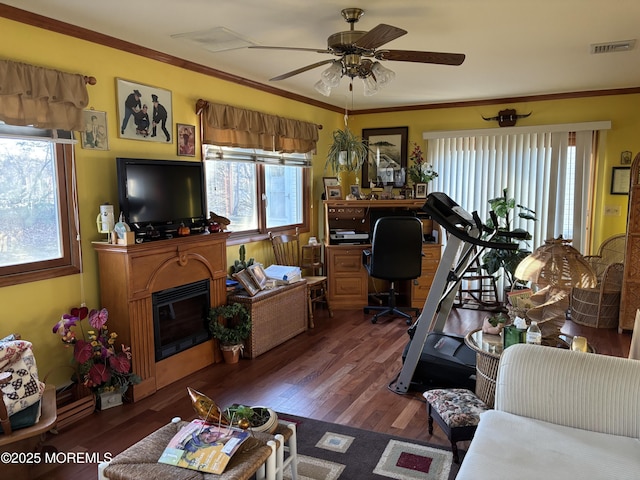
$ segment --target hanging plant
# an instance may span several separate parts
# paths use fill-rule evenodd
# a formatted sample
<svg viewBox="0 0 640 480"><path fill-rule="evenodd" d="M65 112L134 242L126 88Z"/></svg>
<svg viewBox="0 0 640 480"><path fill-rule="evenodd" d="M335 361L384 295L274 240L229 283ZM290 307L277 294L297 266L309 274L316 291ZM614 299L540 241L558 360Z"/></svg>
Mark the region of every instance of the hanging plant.
<svg viewBox="0 0 640 480"><path fill-rule="evenodd" d="M325 165L325 171L329 168L336 174L342 171L356 172L360 170L369 153L369 149L365 140L355 134L346 127L342 130L335 130L333 133L333 142L329 149Z"/></svg>

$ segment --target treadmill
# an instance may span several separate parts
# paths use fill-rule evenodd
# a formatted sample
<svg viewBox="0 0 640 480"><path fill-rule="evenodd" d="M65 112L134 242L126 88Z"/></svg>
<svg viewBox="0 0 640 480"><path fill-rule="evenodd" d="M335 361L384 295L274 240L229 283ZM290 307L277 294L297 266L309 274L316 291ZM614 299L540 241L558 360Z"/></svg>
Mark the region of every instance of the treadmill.
<svg viewBox="0 0 640 480"><path fill-rule="evenodd" d="M476 362L476 353L466 345L463 336L446 333L443 330L455 299L458 288L465 272L483 253L488 248L517 249L519 244L490 241L496 234L498 230L490 230L483 225L476 212L471 215L445 194L441 192L435 192L428 195L426 202L422 208L450 234L422 312L408 331L410 339L403 352L403 367L395 383L391 388L397 393L406 393L413 386L423 389L438 387L455 387L475 389ZM500 231L500 236L515 237L519 236ZM495 214L491 211L495 226L499 225ZM484 231L490 234L488 239L481 238Z"/></svg>

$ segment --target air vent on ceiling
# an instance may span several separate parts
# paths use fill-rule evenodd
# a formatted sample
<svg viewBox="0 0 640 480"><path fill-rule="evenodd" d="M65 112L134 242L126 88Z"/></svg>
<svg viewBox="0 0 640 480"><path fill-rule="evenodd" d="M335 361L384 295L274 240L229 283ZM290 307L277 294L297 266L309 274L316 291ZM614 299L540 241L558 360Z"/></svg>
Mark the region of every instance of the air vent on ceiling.
<svg viewBox="0 0 640 480"><path fill-rule="evenodd" d="M628 51L632 50L635 46L636 40L634 39L632 40L618 41L605 43L595 44L591 44L591 54L607 53Z"/></svg>
<svg viewBox="0 0 640 480"><path fill-rule="evenodd" d="M200 47L212 52L218 52L232 50L250 46L251 45L256 45L256 43L241 35L231 30L224 27L216 27L211 29L193 32L171 35L171 38L187 40L196 44Z"/></svg>

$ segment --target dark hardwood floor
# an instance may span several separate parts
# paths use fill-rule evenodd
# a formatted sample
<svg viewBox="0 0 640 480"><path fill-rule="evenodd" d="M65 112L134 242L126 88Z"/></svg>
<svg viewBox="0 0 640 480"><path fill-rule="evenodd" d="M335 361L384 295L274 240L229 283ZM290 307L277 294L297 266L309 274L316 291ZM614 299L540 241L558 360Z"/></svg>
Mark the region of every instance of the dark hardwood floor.
<svg viewBox="0 0 640 480"><path fill-rule="evenodd" d="M186 390L187 385L206 394L222 406L238 403L269 406L281 412L447 445L447 438L436 428L432 437L427 432L427 419L424 403L419 391L402 396L387 389L402 367L401 353L408 340L407 327L403 319L384 320L375 325L370 323L370 316L359 310L335 311L334 319L329 318L325 310L317 309L314 328L253 360L243 359L236 365L217 364L195 373L134 404L127 404L94 414L54 435L48 435L45 446L54 447L60 452L85 452L102 456L108 454L115 455L168 422L175 416L190 419L195 417ZM567 320L562 333L585 335L599 354L627 357L631 338L629 333L618 334L616 330L607 330L582 327ZM97 478L96 463L68 463L37 466L33 472L36 479L84 480ZM445 330L462 334L479 327L485 312L465 309L453 309Z"/></svg>

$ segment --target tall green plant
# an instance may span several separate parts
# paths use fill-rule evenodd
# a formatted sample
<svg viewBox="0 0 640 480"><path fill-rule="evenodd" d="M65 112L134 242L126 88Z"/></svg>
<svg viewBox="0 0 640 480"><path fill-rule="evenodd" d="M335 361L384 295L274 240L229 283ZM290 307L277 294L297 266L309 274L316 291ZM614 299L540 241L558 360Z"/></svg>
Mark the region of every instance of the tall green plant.
<svg viewBox="0 0 640 480"><path fill-rule="evenodd" d="M519 248L515 250L497 249L490 249L482 257L482 267L491 275L496 275L502 270L510 287L516 282L515 271L520 262L532 252L527 247L526 241L531 240L532 236L530 232L521 228L512 229L512 223L514 215L525 220L538 221L534 210L516 203L515 198L508 198L508 189L504 188L502 196L489 200L490 207L497 217L498 225L495 225L493 219L489 218L485 224L492 230L497 228L497 235L492 239L497 242L518 244ZM522 234L524 238L516 240L505 233L517 233Z"/></svg>

